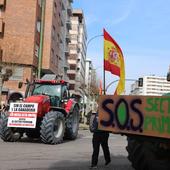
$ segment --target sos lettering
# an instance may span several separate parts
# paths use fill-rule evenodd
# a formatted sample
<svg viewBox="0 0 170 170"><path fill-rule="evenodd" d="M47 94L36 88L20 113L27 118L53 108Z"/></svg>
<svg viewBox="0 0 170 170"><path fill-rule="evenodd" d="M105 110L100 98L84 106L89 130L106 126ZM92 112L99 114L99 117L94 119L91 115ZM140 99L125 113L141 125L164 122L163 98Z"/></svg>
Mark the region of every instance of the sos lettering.
<svg viewBox="0 0 170 170"><path fill-rule="evenodd" d="M125 99L121 98L115 101L112 99L106 99L103 101L102 102L101 106L105 113L105 114L109 115L106 117L110 117L106 120L100 120L100 124L105 127L109 127L112 126L113 128L116 127L121 130L136 131L143 132L144 115L140 109L139 106L142 105L142 100L139 98L133 99L130 101L126 101Z"/></svg>

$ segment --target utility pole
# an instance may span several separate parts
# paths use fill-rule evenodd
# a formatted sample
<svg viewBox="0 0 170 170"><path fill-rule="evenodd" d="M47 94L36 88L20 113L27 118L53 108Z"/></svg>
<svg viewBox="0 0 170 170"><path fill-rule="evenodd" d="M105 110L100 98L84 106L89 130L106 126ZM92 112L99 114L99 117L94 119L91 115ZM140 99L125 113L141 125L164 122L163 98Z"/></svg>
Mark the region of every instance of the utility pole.
<svg viewBox="0 0 170 170"><path fill-rule="evenodd" d="M41 19L40 34L40 45L38 55L38 77L40 80L41 76L42 64L43 48L44 33L45 18L45 14L46 0L42 0L41 3L41 11L42 9L41 14Z"/></svg>

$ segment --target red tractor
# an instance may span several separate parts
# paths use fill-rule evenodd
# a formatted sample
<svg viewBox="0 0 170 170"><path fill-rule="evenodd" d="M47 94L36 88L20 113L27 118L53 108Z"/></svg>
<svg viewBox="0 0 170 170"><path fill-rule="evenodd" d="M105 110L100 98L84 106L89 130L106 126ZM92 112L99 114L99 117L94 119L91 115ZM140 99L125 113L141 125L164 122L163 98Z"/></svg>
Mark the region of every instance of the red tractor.
<svg viewBox="0 0 170 170"><path fill-rule="evenodd" d="M10 103L9 111L3 114L2 118L1 131L1 138L5 141L13 142L21 138L25 132L28 137L35 138L41 137L40 138L43 143L50 144L57 144L62 142L64 137L65 138L73 140L77 138L79 126L79 109L80 111L79 105L75 98L71 98L69 92L67 83L65 81L52 79L50 75L45 75L42 79L34 81L33 83L27 82L27 87L24 100L20 102Z"/></svg>

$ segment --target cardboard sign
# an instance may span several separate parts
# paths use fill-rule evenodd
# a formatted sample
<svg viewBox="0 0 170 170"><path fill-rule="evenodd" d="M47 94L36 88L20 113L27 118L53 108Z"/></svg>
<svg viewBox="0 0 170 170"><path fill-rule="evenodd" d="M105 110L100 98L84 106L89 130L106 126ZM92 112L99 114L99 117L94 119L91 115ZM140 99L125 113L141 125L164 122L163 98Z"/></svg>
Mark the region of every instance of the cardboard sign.
<svg viewBox="0 0 170 170"><path fill-rule="evenodd" d="M8 122L7 126L9 127L13 127L28 128L35 128L36 126L37 115L38 105L37 103L10 103L10 107L9 112Z"/></svg>
<svg viewBox="0 0 170 170"><path fill-rule="evenodd" d="M102 95L99 99L99 129L109 131L116 133L133 134L150 136L170 138L170 96L118 96L106 95Z"/></svg>

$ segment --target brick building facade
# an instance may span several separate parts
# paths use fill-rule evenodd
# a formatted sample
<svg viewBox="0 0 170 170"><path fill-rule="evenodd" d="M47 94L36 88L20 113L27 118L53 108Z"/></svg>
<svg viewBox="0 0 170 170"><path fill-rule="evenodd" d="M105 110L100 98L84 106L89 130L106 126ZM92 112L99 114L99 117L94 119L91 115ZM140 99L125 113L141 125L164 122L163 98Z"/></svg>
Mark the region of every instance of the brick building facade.
<svg viewBox="0 0 170 170"><path fill-rule="evenodd" d="M3 87L11 94L16 91L23 95L25 87L18 89L18 82L20 81L25 82L27 78L31 81L36 78L39 72L41 72L41 75L48 73L60 74L59 65L60 61L63 56L61 54L61 50L67 51L65 49L61 48L61 44L66 42L63 42L61 36L63 36L61 30L65 23L63 23L63 10L68 10L63 8L64 5L62 0L0 0L0 62L4 65L10 65L13 71L13 75L9 81L5 82ZM70 6L72 1L71 0L67 0L67 6Z"/></svg>

